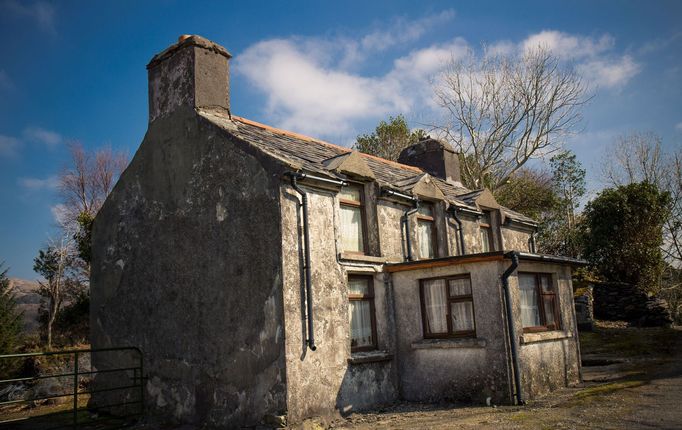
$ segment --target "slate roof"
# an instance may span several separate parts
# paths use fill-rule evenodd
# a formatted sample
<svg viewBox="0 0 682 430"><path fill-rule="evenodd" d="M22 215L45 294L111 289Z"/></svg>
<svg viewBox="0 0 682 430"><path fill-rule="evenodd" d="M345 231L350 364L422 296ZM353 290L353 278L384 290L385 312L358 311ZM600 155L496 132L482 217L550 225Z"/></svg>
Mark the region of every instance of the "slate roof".
<svg viewBox="0 0 682 430"><path fill-rule="evenodd" d="M351 149L332 144L318 139L264 125L238 116L230 115L224 111L200 109L200 115L236 137L298 170L302 170L315 174L343 179L325 167L325 161L351 152ZM374 174L378 183L383 187L405 192L408 194L413 185L423 177L426 173L419 168L361 153L367 164ZM477 211L474 201L483 190L472 191L462 186L458 186L436 177L432 178L451 204ZM506 208L501 208L506 216L516 221L536 225L536 221L521 214Z"/></svg>

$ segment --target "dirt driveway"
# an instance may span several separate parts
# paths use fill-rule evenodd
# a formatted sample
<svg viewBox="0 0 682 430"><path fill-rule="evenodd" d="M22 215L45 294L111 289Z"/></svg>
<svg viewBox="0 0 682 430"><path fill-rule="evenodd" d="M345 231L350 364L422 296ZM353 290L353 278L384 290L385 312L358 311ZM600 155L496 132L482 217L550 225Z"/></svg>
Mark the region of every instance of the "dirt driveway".
<svg viewBox="0 0 682 430"><path fill-rule="evenodd" d="M576 429L584 428L601 429L682 429L682 329L647 329L629 328L616 324L599 324L595 332L580 335L583 354L583 382L580 386L563 389L521 407L502 406L498 407L442 405L399 404L383 411L351 415L345 420L330 423L332 429L448 429L452 428L501 429Z"/></svg>

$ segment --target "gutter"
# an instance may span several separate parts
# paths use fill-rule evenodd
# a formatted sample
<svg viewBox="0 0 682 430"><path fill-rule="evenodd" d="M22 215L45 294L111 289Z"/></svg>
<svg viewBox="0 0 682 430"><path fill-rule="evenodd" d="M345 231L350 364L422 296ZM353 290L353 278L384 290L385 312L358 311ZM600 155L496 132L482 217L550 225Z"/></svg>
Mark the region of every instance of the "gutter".
<svg viewBox="0 0 682 430"><path fill-rule="evenodd" d="M452 215L454 219L458 226L458 230L460 247L460 255L465 255L466 251L465 250L464 234L463 233L462 221L459 217L457 212L460 209L455 206L451 206L447 209Z"/></svg>
<svg viewBox="0 0 682 430"><path fill-rule="evenodd" d="M301 197L300 207L302 207L303 213L303 224L304 246L305 250L304 259L304 270L306 313L307 319L307 338L306 342L309 348L314 352L317 348L315 344L313 314L313 303L311 271L310 242L308 212L308 202L307 193L299 187L297 180L309 179L343 186L346 182L314 176L298 172L288 172L284 175L290 177L292 187Z"/></svg>
<svg viewBox="0 0 682 430"><path fill-rule="evenodd" d="M516 396L517 405L525 405L523 398L521 384L519 357L517 348L515 326L512 312L511 297L508 279L514 271L518 268L519 262L519 252L512 251L506 255L513 261L501 277L502 285L504 290L505 298L508 333L510 344L514 381L514 389Z"/></svg>

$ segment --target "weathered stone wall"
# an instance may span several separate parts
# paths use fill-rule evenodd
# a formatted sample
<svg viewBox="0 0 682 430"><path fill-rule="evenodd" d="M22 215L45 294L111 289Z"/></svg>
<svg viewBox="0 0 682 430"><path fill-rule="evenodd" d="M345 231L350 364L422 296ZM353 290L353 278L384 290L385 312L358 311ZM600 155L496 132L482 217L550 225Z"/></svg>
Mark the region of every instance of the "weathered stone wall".
<svg viewBox="0 0 682 430"><path fill-rule="evenodd" d="M504 262L494 261L392 273L396 312L397 353L399 357L401 398L414 401L439 401L445 399L478 402L485 402L488 396L496 403L508 402L510 397L508 364L506 352L502 296L499 277L503 270ZM475 317L476 339L448 339L424 340L419 285L419 279L454 275L470 273L471 277Z"/></svg>
<svg viewBox="0 0 682 430"><path fill-rule="evenodd" d="M530 252L529 243L531 236L531 232L528 230L509 225L504 225L501 229L503 244L503 250L514 250L524 252Z"/></svg>
<svg viewBox="0 0 682 430"><path fill-rule="evenodd" d="M594 315L594 310L593 290L592 286L587 286L582 294L574 297L574 303L576 316L577 326L580 331L593 331Z"/></svg>
<svg viewBox="0 0 682 430"><path fill-rule="evenodd" d="M347 277L348 273L373 275L374 283L377 335L379 350L388 351L392 349L390 298L386 295L380 266L361 262L339 262L338 201L334 192L304 187L308 191L314 326L317 351L307 349L303 274L301 214L298 208L299 196L290 186L284 186L281 192L283 247L286 251L283 256L284 272L284 315L285 325L288 420L294 424L309 416L331 416L365 408L376 404L389 403L398 398L395 383L395 365L393 360L372 363L350 364L350 328Z"/></svg>
<svg viewBox="0 0 682 430"><path fill-rule="evenodd" d="M286 404L281 257L282 252L279 213L279 175L273 176L278 168L236 141L232 141L190 109L181 108L151 124L142 144L98 215L94 224L91 290L91 341L94 348L135 345L143 350L145 361L147 406L152 420L234 427L257 423L267 414L284 413ZM97 368L107 368L107 361L94 363Z"/></svg>
<svg viewBox="0 0 682 430"><path fill-rule="evenodd" d="M544 263L526 262L522 261L517 271L509 279L511 291L513 311L515 316L515 328L519 338L520 352L521 377L524 396L531 398L546 393L555 389L579 382L579 371L580 361L578 353L577 334L575 328L575 318L573 302L573 294L570 267ZM557 297L560 314L561 330L533 333L524 333L521 320L520 297L518 287L518 272L550 273L557 293Z"/></svg>
<svg viewBox="0 0 682 430"><path fill-rule="evenodd" d="M654 296L650 297L636 286L622 283L598 283L593 286L594 306L594 315L596 319L627 321L638 326L669 326L673 321L667 302Z"/></svg>

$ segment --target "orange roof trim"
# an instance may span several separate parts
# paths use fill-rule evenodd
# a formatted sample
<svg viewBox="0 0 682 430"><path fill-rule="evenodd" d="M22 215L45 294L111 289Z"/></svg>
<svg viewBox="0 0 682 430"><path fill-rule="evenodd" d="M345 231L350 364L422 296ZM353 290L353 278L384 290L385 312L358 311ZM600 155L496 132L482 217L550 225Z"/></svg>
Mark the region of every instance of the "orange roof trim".
<svg viewBox="0 0 682 430"><path fill-rule="evenodd" d="M274 132L280 134L315 143L327 146L347 153L352 151L351 149L337 145L308 136L301 134L277 128L238 116L232 115L231 118L240 122ZM376 160L402 169L409 170L422 174L422 170L416 167L396 162L372 155L360 152L362 156Z"/></svg>

